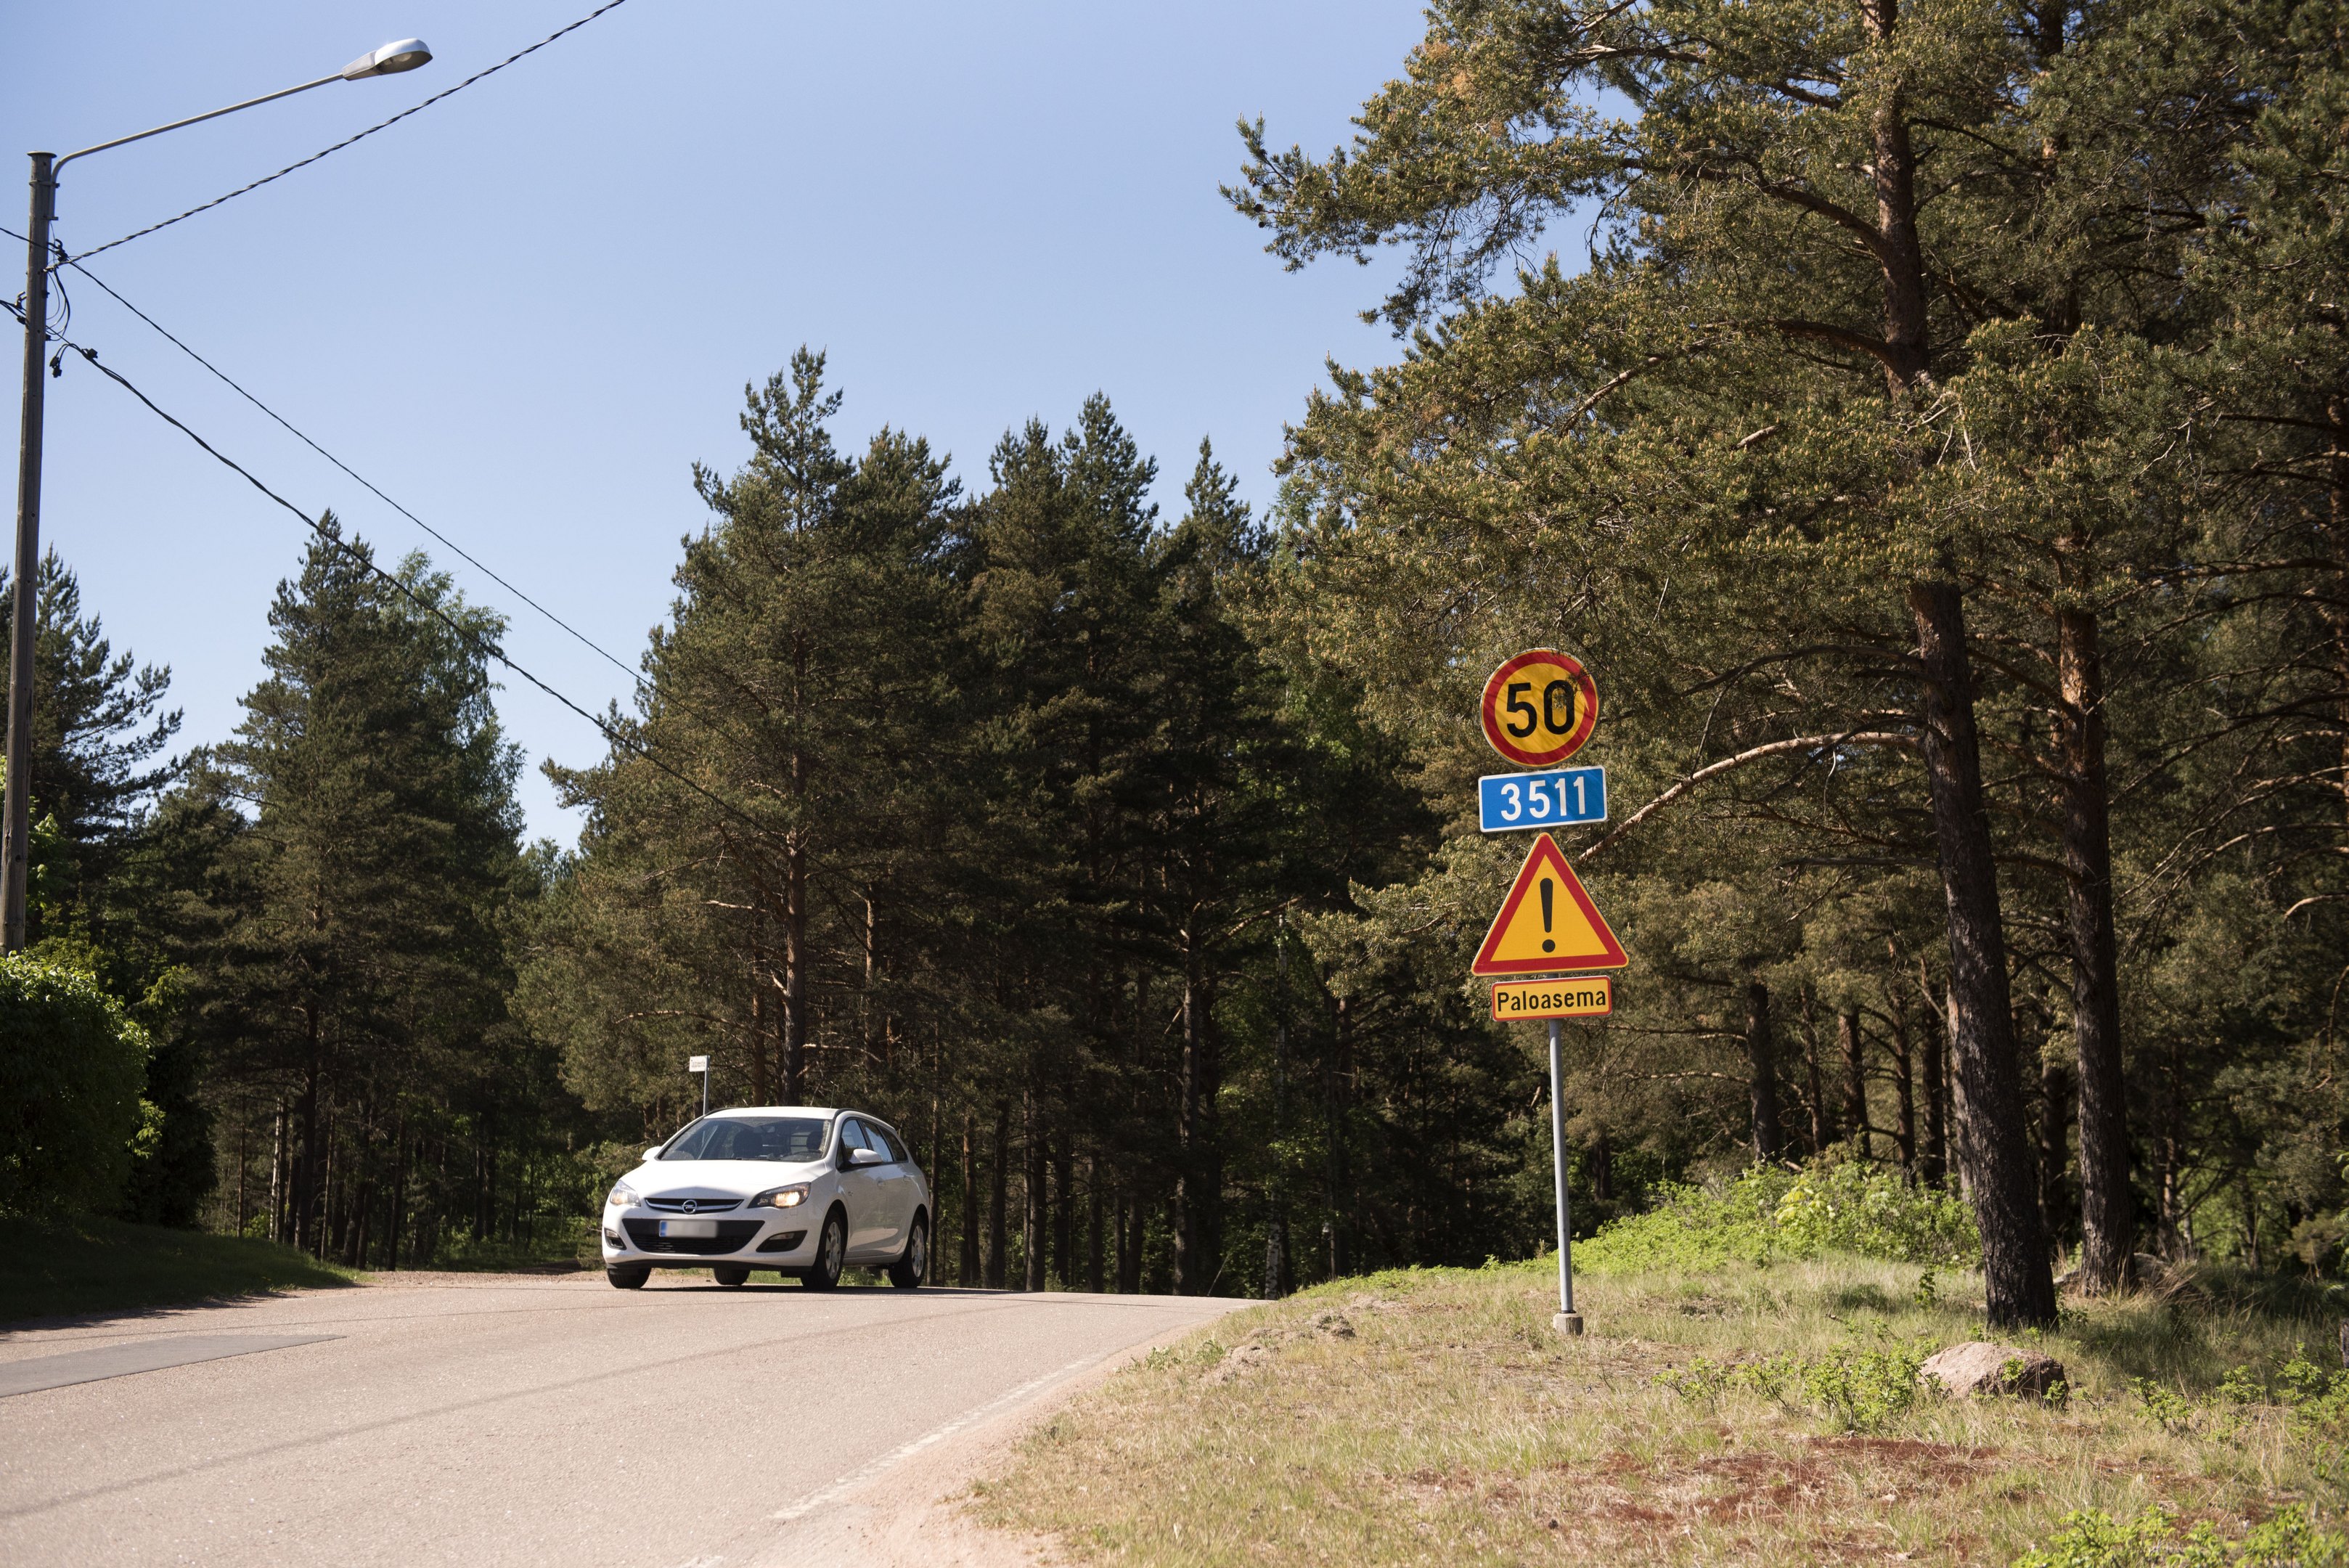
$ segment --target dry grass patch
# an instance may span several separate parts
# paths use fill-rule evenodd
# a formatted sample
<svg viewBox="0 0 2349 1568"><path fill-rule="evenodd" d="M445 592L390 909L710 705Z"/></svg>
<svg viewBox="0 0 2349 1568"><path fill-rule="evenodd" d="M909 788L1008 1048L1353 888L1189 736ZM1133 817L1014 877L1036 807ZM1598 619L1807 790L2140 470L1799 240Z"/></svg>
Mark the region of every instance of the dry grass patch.
<svg viewBox="0 0 2349 1568"><path fill-rule="evenodd" d="M1588 1280L1578 1293L1593 1332L1575 1342L1553 1334L1548 1276L1526 1268L1397 1272L1329 1287L1238 1314L1121 1373L1032 1436L1007 1475L979 1490L975 1505L988 1522L1054 1534L1074 1562L1154 1563L1815 1563L1844 1561L2003 1563L2057 1532L2066 1513L2093 1508L2127 1519L2153 1505L2234 1532L2295 1502L2330 1513L2347 1495L2322 1445L2279 1407L2212 1402L2230 1366L2280 1361L2319 1324L2251 1303L2132 1300L2068 1314L2064 1331L2029 1341L2070 1369L2070 1398L2055 1406L1915 1396L1915 1365L1933 1349L1979 1336L1979 1303L1951 1296L1971 1282L1901 1265L1827 1262ZM2148 1404L2143 1387L2171 1388L2178 1405Z"/></svg>

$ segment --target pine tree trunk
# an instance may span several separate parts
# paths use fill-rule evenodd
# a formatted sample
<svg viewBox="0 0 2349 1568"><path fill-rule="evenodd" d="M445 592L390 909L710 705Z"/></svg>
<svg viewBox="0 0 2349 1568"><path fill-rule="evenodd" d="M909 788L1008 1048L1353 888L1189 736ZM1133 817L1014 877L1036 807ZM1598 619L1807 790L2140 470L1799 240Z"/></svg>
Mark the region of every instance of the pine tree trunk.
<svg viewBox="0 0 2349 1568"><path fill-rule="evenodd" d="M1102 1293L1104 1289L1104 1247L1105 1194L1103 1189L1102 1162L1097 1152L1087 1157L1087 1218L1086 1288L1094 1294Z"/></svg>
<svg viewBox="0 0 2349 1568"><path fill-rule="evenodd" d="M972 1117L967 1107L962 1121L959 1202L960 1206L960 1243L958 1258L957 1283L967 1288L982 1282L979 1260L978 1224L979 1203L976 1181Z"/></svg>
<svg viewBox="0 0 2349 1568"><path fill-rule="evenodd" d="M1901 1004L1893 1029L1891 1044L1898 1094L1894 1136L1901 1170L1905 1178L1913 1184L1919 1175L1919 1146L1915 1104L1914 1060L1907 1025L1905 1002Z"/></svg>
<svg viewBox="0 0 2349 1568"><path fill-rule="evenodd" d="M770 1104L769 1062L768 1043L770 1033L766 999L767 983L765 975L754 965L751 983L750 1032L750 1103L757 1105Z"/></svg>
<svg viewBox="0 0 2349 1568"><path fill-rule="evenodd" d="M1040 1293L1046 1288L1046 1162L1044 1144L1037 1126L1033 1092L1023 1096L1022 1138L1024 1149L1022 1220L1023 1263L1023 1290Z"/></svg>
<svg viewBox="0 0 2349 1568"><path fill-rule="evenodd" d="M1143 1254L1146 1237L1144 1202L1136 1188L1129 1184L1125 1189L1122 1205L1123 1218L1120 1231L1118 1289L1121 1293L1140 1293L1143 1289L1144 1262Z"/></svg>
<svg viewBox="0 0 2349 1568"><path fill-rule="evenodd" d="M1756 1163L1776 1160L1783 1146L1775 1071L1768 987L1756 980L1746 986L1745 1043L1748 1055L1752 1149Z"/></svg>
<svg viewBox="0 0 2349 1568"><path fill-rule="evenodd" d="M1806 988L1803 992L1805 1061L1807 1088L1809 1131L1807 1152L1814 1158L1833 1140L1833 1127L1825 1099L1813 996Z"/></svg>
<svg viewBox="0 0 2349 1568"><path fill-rule="evenodd" d="M1897 398L1924 376L1929 364L1929 318L1925 268L1916 218L1916 161L1905 118L1904 95L1897 85L1887 84L1878 92L1871 130L1873 154L1868 166L1878 201L1878 257L1888 387ZM1899 16L1899 0L1864 0L1863 17L1868 31L1880 45L1891 45Z"/></svg>
<svg viewBox="0 0 2349 1568"><path fill-rule="evenodd" d="M286 1213L291 1187L288 1154L288 1108L282 1096L276 1104L274 1120L273 1145L269 1200L270 1208L268 1240L285 1244L291 1240Z"/></svg>
<svg viewBox="0 0 2349 1568"><path fill-rule="evenodd" d="M2062 827L2073 981L2073 1031L2076 1058L2082 1223L2081 1286L2090 1293L2106 1293L2127 1285L2137 1240L2120 1028L2110 845L2103 680L2097 621L2092 613L2069 609L2058 615L2058 660L2064 706L2064 808Z"/></svg>
<svg viewBox="0 0 2349 1568"><path fill-rule="evenodd" d="M1352 1206L1349 1139L1349 1088L1351 1079L1351 1013L1349 998L1336 998L1332 1051L1324 1073L1327 1158L1329 1249L1330 1268L1332 1278L1347 1277L1355 1266L1349 1227Z"/></svg>
<svg viewBox="0 0 2349 1568"><path fill-rule="evenodd" d="M1009 1151L1009 1109L1008 1101L999 1098L989 1175L988 1250L985 1263L987 1287L998 1290L1006 1288L1008 1277L1008 1233L1007 1194Z"/></svg>
<svg viewBox="0 0 2349 1568"><path fill-rule="evenodd" d="M2333 438L2329 458L2328 533L2334 564L2334 591L2323 598L2323 611L2332 632L2335 690L2343 694L2336 717L2341 728L2338 760L2341 770L2339 784L2345 824L2349 824L2349 442L2341 432L2349 431L2349 397L2336 396L2328 401L2327 417ZM2349 1366L2349 1323L2344 1323L2344 1366Z"/></svg>
<svg viewBox="0 0 2349 1568"><path fill-rule="evenodd" d="M1837 1014L1838 1041L1845 1069L1845 1119L1850 1136L1862 1159L1873 1159L1865 1072L1864 1047L1857 1012L1845 1010Z"/></svg>
<svg viewBox="0 0 2349 1568"><path fill-rule="evenodd" d="M395 1272L398 1267L399 1241L407 1216L409 1148L406 1136L407 1112L403 1106L395 1134L395 1158L390 1190L390 1204L384 1251L384 1268Z"/></svg>
<svg viewBox="0 0 2349 1568"><path fill-rule="evenodd" d="M1950 1168L1949 1116L1949 1064L1946 1047L1950 1043L1947 1028L1927 1030L1921 1043L1921 1074L1925 1095L1924 1141L1920 1162L1920 1179L1925 1185L1938 1189L1947 1186Z"/></svg>
<svg viewBox="0 0 2349 1568"><path fill-rule="evenodd" d="M1286 1020L1288 958L1283 920L1283 943L1278 953L1278 971L1281 983L1280 1015L1275 1025L1271 1070L1271 1124L1268 1163L1265 1272L1263 1293L1266 1299L1278 1299L1287 1293L1289 1279L1288 1220L1280 1148L1286 1135L1286 1096L1288 1028Z"/></svg>
<svg viewBox="0 0 2349 1568"><path fill-rule="evenodd" d="M1957 1023L1953 1056L1963 1122L1958 1144L1982 1242L1988 1319L1998 1327L2046 1324L2055 1321L2055 1299L2024 1135L2013 1038L2012 1007L1995 867L1983 797L1961 593L1951 583L1921 582L1909 590L1925 680L1924 756L1945 898L1951 964L1949 992Z"/></svg>
<svg viewBox="0 0 2349 1568"><path fill-rule="evenodd" d="M806 856L802 835L794 829L786 835L785 875L783 1062L784 1098L788 1104L803 1104L805 1096L804 1051L806 1038L805 992L807 901ZM792 762L795 774L800 769L800 761L796 754Z"/></svg>
<svg viewBox="0 0 2349 1568"><path fill-rule="evenodd" d="M315 1000L305 1011L306 1052L302 1085L295 1105L295 1147L290 1186L290 1242L300 1251L317 1251L317 1215L324 1163L320 1121L321 1044Z"/></svg>
<svg viewBox="0 0 2349 1568"><path fill-rule="evenodd" d="M2040 1083L2042 1107L2039 1127L2039 1172L2042 1215L2053 1251L2061 1250L2061 1237L2069 1230L2064 1182L2067 1146L2065 1108L2068 1097L2065 1070L2053 1049L2042 1053Z"/></svg>
<svg viewBox="0 0 2349 1568"><path fill-rule="evenodd" d="M1181 1018L1182 1040L1176 1108L1177 1167L1173 1199L1174 1293L1177 1294L1201 1294L1203 1267L1199 1225L1203 1198L1201 1171L1203 1094L1206 1050L1202 979L1191 933L1186 931Z"/></svg>
<svg viewBox="0 0 2349 1568"><path fill-rule="evenodd" d="M1052 1166L1053 1241L1052 1275L1063 1288L1073 1288L1077 1280L1071 1163L1068 1137L1064 1130L1052 1140L1050 1151Z"/></svg>
<svg viewBox="0 0 2349 1568"><path fill-rule="evenodd" d="M1197 1293L1214 1294L1223 1268L1225 1153L1221 1139L1220 1103L1222 1036L1216 1012L1216 990L1212 975L1203 982L1201 1033L1203 1048L1196 1124L1198 1131L1195 1164L1199 1182L1194 1194L1193 1220L1197 1241L1196 1262L1202 1273Z"/></svg>

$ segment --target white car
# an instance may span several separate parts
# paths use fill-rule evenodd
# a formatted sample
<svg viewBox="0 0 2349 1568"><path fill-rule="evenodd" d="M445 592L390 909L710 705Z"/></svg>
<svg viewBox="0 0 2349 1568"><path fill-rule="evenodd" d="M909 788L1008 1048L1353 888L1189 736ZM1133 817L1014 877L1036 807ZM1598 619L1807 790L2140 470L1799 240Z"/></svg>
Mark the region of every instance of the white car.
<svg viewBox="0 0 2349 1568"><path fill-rule="evenodd" d="M607 1281L617 1289L639 1289L654 1267L709 1267L719 1285L740 1286L755 1267L796 1274L807 1289L830 1290L848 1265L880 1267L901 1290L923 1285L929 1262L933 1206L928 1183L894 1129L868 1114L831 1108L784 1106L728 1109L690 1123L613 1188L604 1207L601 1230Z"/></svg>

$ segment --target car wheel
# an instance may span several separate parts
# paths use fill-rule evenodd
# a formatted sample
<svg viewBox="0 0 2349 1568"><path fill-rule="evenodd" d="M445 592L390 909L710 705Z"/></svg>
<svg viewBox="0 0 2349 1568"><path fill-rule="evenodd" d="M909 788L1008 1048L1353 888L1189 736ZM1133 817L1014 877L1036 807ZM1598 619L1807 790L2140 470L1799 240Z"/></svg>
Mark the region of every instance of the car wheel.
<svg viewBox="0 0 2349 1568"><path fill-rule="evenodd" d="M917 1212L902 1255L887 1271L892 1285L904 1290L918 1289L926 1281L928 1262L928 1220L926 1214Z"/></svg>
<svg viewBox="0 0 2349 1568"><path fill-rule="evenodd" d="M829 1291L837 1286L844 1266L845 1251L845 1220L841 1210L835 1208L826 1217L819 1241L815 1263L801 1274L802 1285L811 1290Z"/></svg>
<svg viewBox="0 0 2349 1568"><path fill-rule="evenodd" d="M714 1265L712 1271L714 1279L719 1285L728 1287L738 1287L747 1282L750 1271L747 1265Z"/></svg>
<svg viewBox="0 0 2349 1568"><path fill-rule="evenodd" d="M606 1273L607 1282L616 1289L633 1290L642 1288L647 1282L650 1272L650 1265L607 1265Z"/></svg>

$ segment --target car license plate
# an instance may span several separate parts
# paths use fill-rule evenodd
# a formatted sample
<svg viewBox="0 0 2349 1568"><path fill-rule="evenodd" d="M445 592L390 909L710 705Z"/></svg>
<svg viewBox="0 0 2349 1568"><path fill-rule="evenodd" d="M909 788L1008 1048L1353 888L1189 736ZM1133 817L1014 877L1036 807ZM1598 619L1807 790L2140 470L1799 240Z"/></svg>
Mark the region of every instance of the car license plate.
<svg viewBox="0 0 2349 1568"><path fill-rule="evenodd" d="M664 1220L659 1221L659 1235L664 1238L694 1239L714 1239L717 1235L717 1220L688 1219L684 1220Z"/></svg>

